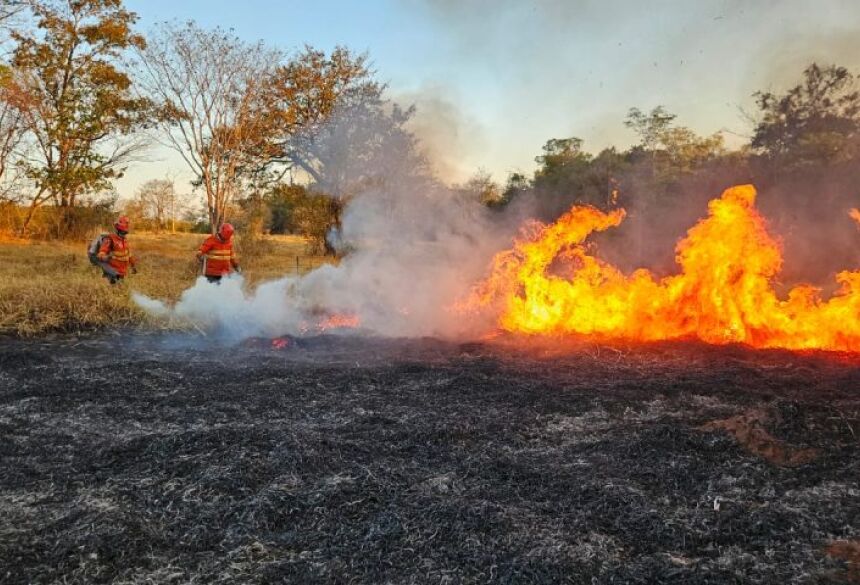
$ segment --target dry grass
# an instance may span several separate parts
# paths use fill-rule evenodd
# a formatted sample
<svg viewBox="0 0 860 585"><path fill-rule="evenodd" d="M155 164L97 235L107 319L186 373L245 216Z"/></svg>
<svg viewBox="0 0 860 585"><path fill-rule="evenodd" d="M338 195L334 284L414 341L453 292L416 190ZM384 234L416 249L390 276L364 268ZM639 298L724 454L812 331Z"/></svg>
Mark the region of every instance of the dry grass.
<svg viewBox="0 0 860 585"><path fill-rule="evenodd" d="M85 253L86 244L82 242L47 243L14 241L0 242L0 333L26 336L55 331L79 331L111 326L156 326L129 299L132 290L163 299L176 300L183 291L194 283L197 267L193 254L204 237L198 234L131 234L130 239L131 247L139 261L139 273L130 276L123 285L112 287L100 276L100 271L89 263ZM236 243L245 274L251 287L264 280L298 272L304 273L326 261L322 257L306 255L307 246L302 238L291 236L273 236L261 239Z"/></svg>

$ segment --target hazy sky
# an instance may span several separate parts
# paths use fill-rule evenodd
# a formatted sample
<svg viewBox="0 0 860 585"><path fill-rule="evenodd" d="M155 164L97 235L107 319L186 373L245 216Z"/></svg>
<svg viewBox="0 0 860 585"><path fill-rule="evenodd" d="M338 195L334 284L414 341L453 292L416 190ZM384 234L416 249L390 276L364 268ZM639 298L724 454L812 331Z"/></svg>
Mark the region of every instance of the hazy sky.
<svg viewBox="0 0 860 585"><path fill-rule="evenodd" d="M511 171L531 172L544 141L553 137L580 136L593 151L612 144L626 147L634 138L622 123L629 107L648 109L660 104L679 116L678 122L705 134L725 129L729 141L741 142L751 129L740 111L753 109L752 92L758 89L781 89L796 80L808 62L839 63L860 72L860 0L651 0L534 0L320 0L312 1L215 0L125 0L129 8L139 13L142 32L159 21L196 19L201 25L229 27L246 40L262 39L285 50L295 50L307 43L327 50L339 44L368 53L381 80L388 82L392 99L419 107L414 127L430 149L443 178L460 181L481 166L502 180ZM136 165L118 185L121 196L128 196L144 180L183 170L181 160L153 150L152 162Z"/></svg>

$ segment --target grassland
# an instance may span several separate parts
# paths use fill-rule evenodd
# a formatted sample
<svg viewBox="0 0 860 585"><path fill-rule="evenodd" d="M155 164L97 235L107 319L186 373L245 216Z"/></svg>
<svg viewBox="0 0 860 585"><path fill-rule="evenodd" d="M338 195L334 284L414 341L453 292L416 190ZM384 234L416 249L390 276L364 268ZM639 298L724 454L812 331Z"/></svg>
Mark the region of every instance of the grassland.
<svg viewBox="0 0 860 585"><path fill-rule="evenodd" d="M194 282L198 267L193 254L204 237L198 234L131 234L130 240L131 247L139 262L139 272L128 277L124 284L112 287L100 275L99 269L91 265L86 256L84 242L0 242L0 334L28 336L51 332L73 332L112 326L135 326L164 327L163 323L150 320L130 299L131 290L172 301ZM297 272L303 273L323 263L325 258L308 255L305 240L294 236L271 236L261 239L237 241L237 248L249 288L261 281Z"/></svg>

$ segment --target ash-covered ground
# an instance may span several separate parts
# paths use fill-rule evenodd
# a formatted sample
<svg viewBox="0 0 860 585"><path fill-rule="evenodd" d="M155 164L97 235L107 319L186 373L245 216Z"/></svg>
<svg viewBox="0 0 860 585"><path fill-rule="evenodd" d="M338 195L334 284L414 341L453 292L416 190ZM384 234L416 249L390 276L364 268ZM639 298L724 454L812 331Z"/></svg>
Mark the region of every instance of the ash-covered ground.
<svg viewBox="0 0 860 585"><path fill-rule="evenodd" d="M231 347L180 338L115 335L86 339L0 340L0 583L836 583L857 579L860 525L860 358L677 343L633 347L586 344L519 349L506 342L472 344L328 337L291 341L278 350L263 342Z"/></svg>

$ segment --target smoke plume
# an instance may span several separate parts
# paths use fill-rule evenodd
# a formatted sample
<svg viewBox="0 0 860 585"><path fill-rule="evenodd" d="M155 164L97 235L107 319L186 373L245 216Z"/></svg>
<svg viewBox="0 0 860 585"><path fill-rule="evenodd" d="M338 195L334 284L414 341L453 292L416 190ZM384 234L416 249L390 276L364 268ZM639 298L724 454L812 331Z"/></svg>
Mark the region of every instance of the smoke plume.
<svg viewBox="0 0 860 585"><path fill-rule="evenodd" d="M397 93L397 101L415 105L415 113L407 127L418 139L434 173L445 185L465 182L483 162L480 155L487 150L488 144L484 128L473 118L467 115L464 110L448 91L441 86L425 86L415 91L401 92Z"/></svg>
<svg viewBox="0 0 860 585"><path fill-rule="evenodd" d="M479 204L461 199L443 187L433 186L425 192L404 193L402 199L394 200L382 192L365 192L350 203L344 214L342 236L345 243L354 250L337 265L325 265L303 276L288 276L261 284L248 293L241 275L227 277L219 284L211 284L201 277L193 287L185 291L173 307L141 295L134 295L138 305L152 314L189 320L198 326L234 338L319 332L322 323L334 315L357 316L360 330L387 336L425 336L458 337L479 333L481 323L465 321L451 309L454 302L466 294L484 272L493 253L509 244L517 222L503 221Z"/></svg>
<svg viewBox="0 0 860 585"><path fill-rule="evenodd" d="M524 215L493 211L440 183L428 173L418 143L392 126L391 117L364 109L357 115L347 112L337 116L321 134L316 147L321 153L329 150L338 156L322 156L326 175L337 179L328 187L348 201L342 215L338 244L351 251L336 265L325 265L303 276L289 275L248 290L241 275L233 275L214 285L201 278L172 306L137 293L134 298L138 305L156 317L185 319L200 327L233 338L321 332L332 316L356 317L361 331L388 336L428 336L455 337L473 335L482 330L480 322L466 321L451 308L484 273L493 254L509 245ZM343 143L360 136L361 144Z"/></svg>

